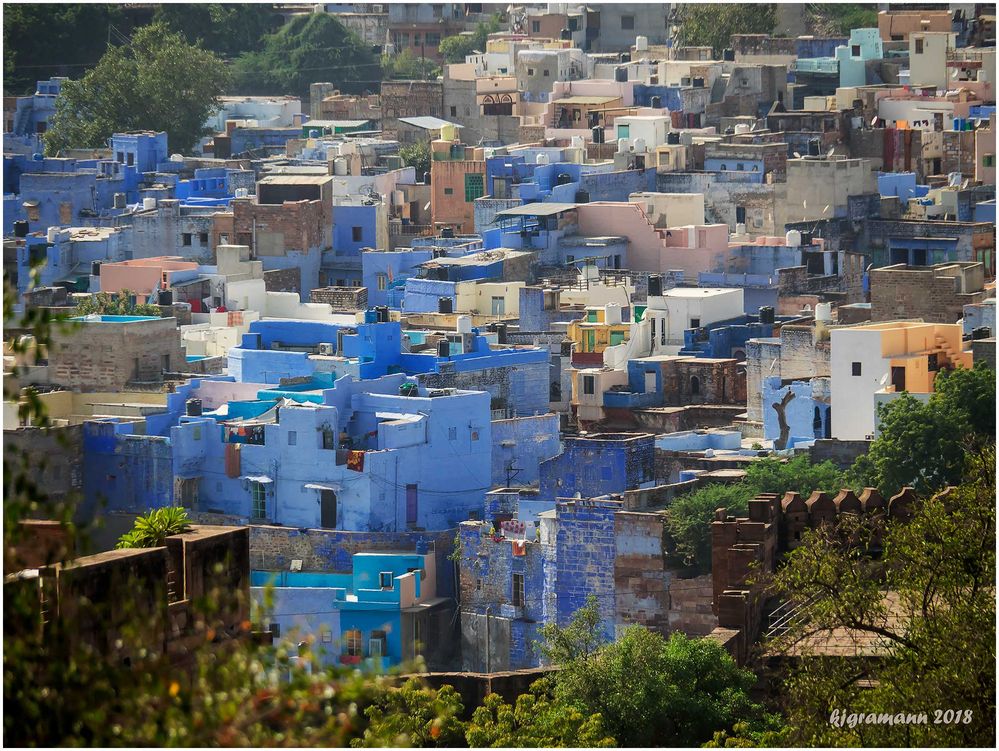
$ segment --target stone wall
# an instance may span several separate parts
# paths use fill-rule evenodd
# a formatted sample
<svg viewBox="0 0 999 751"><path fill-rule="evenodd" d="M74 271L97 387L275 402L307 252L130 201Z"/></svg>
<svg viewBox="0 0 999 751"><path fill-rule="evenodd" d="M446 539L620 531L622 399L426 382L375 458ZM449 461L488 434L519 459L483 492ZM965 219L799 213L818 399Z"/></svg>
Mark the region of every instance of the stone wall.
<svg viewBox="0 0 999 751"><path fill-rule="evenodd" d="M331 305L333 312L352 312L361 311L367 309L367 287L344 287L330 286L311 290L310 295L310 301L314 303L325 303Z"/></svg>
<svg viewBox="0 0 999 751"><path fill-rule="evenodd" d="M614 515L614 540L615 546L614 571L616 622L620 624L639 624L664 634L669 631L670 583L673 575L663 566L663 520L659 514L620 511Z"/></svg>
<svg viewBox="0 0 999 751"><path fill-rule="evenodd" d="M398 119L404 117L429 116L447 119L443 106L443 98L444 87L442 81L386 81L381 84L382 121L382 136L387 140L397 139Z"/></svg>
<svg viewBox="0 0 999 751"><path fill-rule="evenodd" d="M985 292L982 288L983 274L979 274L979 284L972 283L966 286L979 288L963 292L956 277L958 270L954 267L912 267L898 265L870 271L871 318L872 322L916 318L935 323L955 323L964 316L963 306L980 302L985 298Z"/></svg>
<svg viewBox="0 0 999 751"><path fill-rule="evenodd" d="M300 295L302 291L301 276L301 269L298 267L290 267L292 268L268 270L263 272L263 276L266 291L273 292L293 292Z"/></svg>
<svg viewBox="0 0 999 751"><path fill-rule="evenodd" d="M669 584L669 605L668 618L670 631L676 631L691 636L707 636L718 626L718 619L712 608L713 591L711 573L697 577L689 578L671 577Z"/></svg>

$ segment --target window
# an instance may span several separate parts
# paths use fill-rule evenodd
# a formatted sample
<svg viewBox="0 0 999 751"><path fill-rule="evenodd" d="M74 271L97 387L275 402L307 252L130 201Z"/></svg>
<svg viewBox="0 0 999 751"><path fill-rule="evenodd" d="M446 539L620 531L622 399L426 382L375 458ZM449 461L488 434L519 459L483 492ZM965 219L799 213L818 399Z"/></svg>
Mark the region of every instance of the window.
<svg viewBox="0 0 999 751"><path fill-rule="evenodd" d="M125 159L124 152L117 152L116 157L116 161L120 163L124 163Z"/></svg>
<svg viewBox="0 0 999 751"><path fill-rule="evenodd" d="M594 394L595 382L594 376L587 375L583 377L583 392L590 395Z"/></svg>
<svg viewBox="0 0 999 751"><path fill-rule="evenodd" d="M449 441L453 441L457 440L457 427L449 427L448 431Z"/></svg>
<svg viewBox="0 0 999 751"><path fill-rule="evenodd" d="M457 115L457 107L455 106L450 106L450 116L452 117L456 117Z"/></svg>
<svg viewBox="0 0 999 751"><path fill-rule="evenodd" d="M698 376L692 376L690 382L691 395L700 395L700 384Z"/></svg>
<svg viewBox="0 0 999 751"><path fill-rule="evenodd" d="M409 45L410 37L409 33L403 32L397 34L396 39L396 47L403 47Z"/></svg>
<svg viewBox="0 0 999 751"><path fill-rule="evenodd" d="M415 33L413 37L413 47L417 47L421 45L421 36L419 33Z"/></svg>
<svg viewBox="0 0 999 751"><path fill-rule="evenodd" d="M630 125L626 124L619 124L617 127L617 134L619 139L624 138L628 138L630 133Z"/></svg>
<svg viewBox="0 0 999 751"><path fill-rule="evenodd" d="M162 371L166 372L170 371L170 354L165 354L161 356L161 367Z"/></svg>
<svg viewBox="0 0 999 751"><path fill-rule="evenodd" d="M436 46L440 44L441 39L441 35L437 33L428 32L425 37L425 41L427 46Z"/></svg>
<svg viewBox="0 0 999 751"><path fill-rule="evenodd" d="M323 643L332 643L332 630L324 626L321 630L321 639Z"/></svg>
<svg viewBox="0 0 999 751"><path fill-rule="evenodd" d="M861 53L861 45L851 45L851 56L855 58L860 57Z"/></svg>
<svg viewBox="0 0 999 751"><path fill-rule="evenodd" d="M293 446L297 444L297 431L289 431L287 435L288 441L288 446Z"/></svg>
<svg viewBox="0 0 999 751"><path fill-rule="evenodd" d="M334 431L329 428L325 428L321 431L322 437L322 446L323 450L335 450L335 438Z"/></svg>
<svg viewBox="0 0 999 751"><path fill-rule="evenodd" d="M479 432L477 431L472 431L470 435L471 435L471 440L474 441L478 441L479 439Z"/></svg>
<svg viewBox="0 0 999 751"><path fill-rule="evenodd" d="M359 226L352 226L352 242L363 242L363 228Z"/></svg>
<svg viewBox="0 0 999 751"><path fill-rule="evenodd" d="M384 571L379 573L379 586L383 589L393 589L393 575L391 571L385 572Z"/></svg>
<svg viewBox="0 0 999 751"><path fill-rule="evenodd" d="M128 153L126 159L126 163L129 167L134 165L134 154L132 153Z"/></svg>
<svg viewBox="0 0 999 751"><path fill-rule="evenodd" d="M179 480L179 499L182 506L189 507L193 507L197 502L198 496L199 482L198 478L187 478Z"/></svg>
<svg viewBox="0 0 999 751"><path fill-rule="evenodd" d="M666 344L666 331L665 320L660 328L660 344L665 347Z"/></svg>
<svg viewBox="0 0 999 751"><path fill-rule="evenodd" d="M690 328L699 328L701 323L699 318L691 318L690 321Z"/></svg>
<svg viewBox="0 0 999 751"><path fill-rule="evenodd" d="M737 170L739 171L743 171L744 169L744 163L737 163Z"/></svg>
<svg viewBox="0 0 999 751"><path fill-rule="evenodd" d="M852 362L852 376L861 376L862 372L862 367L860 362Z"/></svg>
<svg viewBox="0 0 999 751"><path fill-rule="evenodd" d="M516 607L522 607L525 601L524 580L524 575L522 574L514 573L512 577L512 604Z"/></svg>
<svg viewBox="0 0 999 751"><path fill-rule="evenodd" d="M924 50L924 39L921 37L915 37L915 54L919 55L923 54Z"/></svg>
<svg viewBox="0 0 999 751"><path fill-rule="evenodd" d="M68 201L60 202L59 214L60 216L60 224L72 224L73 220L72 211L72 203Z"/></svg>
<svg viewBox="0 0 999 751"><path fill-rule="evenodd" d="M465 174L465 202L471 202L480 197L484 194L484 185L483 174L479 173Z"/></svg>
<svg viewBox="0 0 999 751"><path fill-rule="evenodd" d="M270 623L268 629L269 633L271 633L272 637L276 639L280 637L280 624L276 623Z"/></svg>
<svg viewBox="0 0 999 751"><path fill-rule="evenodd" d="M482 587L482 579L477 577L476 582L476 589L477 591L481 591Z"/></svg>
<svg viewBox="0 0 999 751"><path fill-rule="evenodd" d="M447 187L445 187L443 193L444 191L444 195L453 195L453 188Z"/></svg>
<svg viewBox="0 0 999 751"><path fill-rule="evenodd" d="M633 15L621 15L621 30L632 30L636 27L634 27L635 20Z"/></svg>
<svg viewBox="0 0 999 751"><path fill-rule="evenodd" d="M531 21L531 27L532 33L540 33L541 27L540 21Z"/></svg>
<svg viewBox="0 0 999 751"><path fill-rule="evenodd" d="M386 653L386 635L384 631L376 630L371 632L371 637L369 641L368 657L383 657Z"/></svg>
<svg viewBox="0 0 999 751"><path fill-rule="evenodd" d="M891 36L891 41L904 41L904 36L902 35L898 35L894 34L892 35Z"/></svg>
<svg viewBox="0 0 999 751"><path fill-rule="evenodd" d="M995 164L995 155L984 155L982 161L982 167L993 167Z"/></svg>
<svg viewBox="0 0 999 751"><path fill-rule="evenodd" d="M570 32L574 32L578 30L578 17L572 17L568 19L568 28Z"/></svg>
<svg viewBox="0 0 999 751"><path fill-rule="evenodd" d="M544 69L543 72L543 76L546 77L550 77L550 70L548 69Z"/></svg>
<svg viewBox="0 0 999 751"><path fill-rule="evenodd" d="M361 631L357 629L352 629L344 632L344 654L350 656L363 656L363 643Z"/></svg>
<svg viewBox="0 0 999 751"><path fill-rule="evenodd" d="M527 75L530 76L534 76L535 74L535 69L529 67L527 70Z"/></svg>
<svg viewBox="0 0 999 751"><path fill-rule="evenodd" d="M376 278L377 282L377 288L379 291L383 291L386 289L387 277L385 274L377 274Z"/></svg>
<svg viewBox="0 0 999 751"><path fill-rule="evenodd" d="M208 232L200 232L199 235L199 243L204 246L208 244Z"/></svg>
<svg viewBox="0 0 999 751"><path fill-rule="evenodd" d="M256 519L266 519L266 487L264 483L253 481L250 486L251 498L251 518Z"/></svg>
<svg viewBox="0 0 999 751"><path fill-rule="evenodd" d="M182 242L183 246L192 246L192 233L182 233Z"/></svg>
<svg viewBox="0 0 999 751"><path fill-rule="evenodd" d="M415 484L406 484L406 520L408 525L415 525L418 517L418 486Z"/></svg>

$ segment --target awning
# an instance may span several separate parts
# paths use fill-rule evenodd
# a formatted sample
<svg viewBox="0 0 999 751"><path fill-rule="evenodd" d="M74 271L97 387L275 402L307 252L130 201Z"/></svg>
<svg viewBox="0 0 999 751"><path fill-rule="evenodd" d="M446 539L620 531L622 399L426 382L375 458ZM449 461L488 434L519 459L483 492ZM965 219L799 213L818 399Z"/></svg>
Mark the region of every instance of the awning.
<svg viewBox="0 0 999 751"><path fill-rule="evenodd" d="M247 475L245 476L240 476L240 479L263 484L269 484L273 482L273 481L270 477L261 475L259 476L251 476Z"/></svg>
<svg viewBox="0 0 999 751"><path fill-rule="evenodd" d="M576 208L576 204L572 203L540 202L535 202L513 207L496 212L496 217L519 216L551 216Z"/></svg>
<svg viewBox="0 0 999 751"><path fill-rule="evenodd" d="M22 204L23 207L30 208L38 207L40 205L38 200L34 199L27 199Z"/></svg>
<svg viewBox="0 0 999 751"><path fill-rule="evenodd" d="M341 488L339 485L331 484L308 483L303 486L307 489L318 490L324 490L336 492L339 492Z"/></svg>

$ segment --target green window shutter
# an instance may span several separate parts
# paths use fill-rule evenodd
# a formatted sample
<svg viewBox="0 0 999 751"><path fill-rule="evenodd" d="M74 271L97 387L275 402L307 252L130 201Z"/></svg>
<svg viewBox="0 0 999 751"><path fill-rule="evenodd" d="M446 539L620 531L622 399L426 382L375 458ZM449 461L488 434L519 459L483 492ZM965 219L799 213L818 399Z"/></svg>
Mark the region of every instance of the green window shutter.
<svg viewBox="0 0 999 751"><path fill-rule="evenodd" d="M484 181L482 173L470 173L465 175L465 202L471 202L480 197L484 194Z"/></svg>

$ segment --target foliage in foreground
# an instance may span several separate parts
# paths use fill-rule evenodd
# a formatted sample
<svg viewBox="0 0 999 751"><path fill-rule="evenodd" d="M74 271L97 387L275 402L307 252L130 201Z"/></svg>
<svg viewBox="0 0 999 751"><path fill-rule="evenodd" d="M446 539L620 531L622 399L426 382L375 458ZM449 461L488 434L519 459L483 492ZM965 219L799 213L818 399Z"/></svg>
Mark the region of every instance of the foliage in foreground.
<svg viewBox="0 0 999 751"><path fill-rule="evenodd" d="M805 544L791 553L786 566L776 574L775 587L786 598L809 603L803 620L775 645L810 652L809 636L844 627L877 640L882 654L881 660L804 660L787 684L790 745L879 746L995 746L995 544L995 445L981 448L967 462L963 484L947 493L920 501L912 521L887 524L882 560L877 563L841 542L861 534L846 516L839 530L825 529L805 535ZM887 715L927 713L927 724L861 724L838 726L829 722L834 712ZM957 716L936 713L956 710Z"/></svg>
<svg viewBox="0 0 999 751"><path fill-rule="evenodd" d="M218 109L219 99L228 85L228 72L220 59L210 52L187 43L180 34L170 31L165 25L157 23L139 29L127 45L109 48L95 67L80 79L65 82L57 99L55 114L44 137L47 154L53 155L66 148L102 148L113 133L140 130L167 131L170 150L187 153L205 133L205 121Z"/></svg>
<svg viewBox="0 0 999 751"><path fill-rule="evenodd" d="M689 46L711 46L717 57L723 49L730 47L730 39L733 34L770 34L777 24L776 5L771 3L739 4L724 3L717 4L693 3L680 6L682 17L682 34L683 44Z"/></svg>

